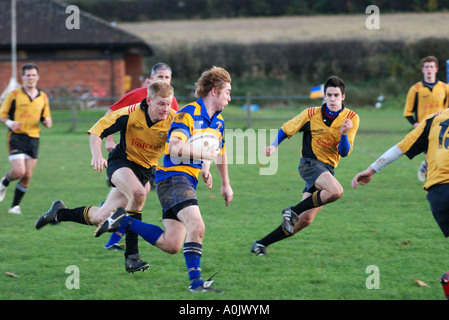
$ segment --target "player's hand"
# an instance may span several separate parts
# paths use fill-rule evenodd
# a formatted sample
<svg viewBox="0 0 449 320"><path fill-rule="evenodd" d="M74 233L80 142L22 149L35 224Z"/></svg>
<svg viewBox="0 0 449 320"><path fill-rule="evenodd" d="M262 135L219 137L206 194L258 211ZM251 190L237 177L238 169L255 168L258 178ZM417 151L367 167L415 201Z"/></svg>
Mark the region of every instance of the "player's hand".
<svg viewBox="0 0 449 320"><path fill-rule="evenodd" d="M43 125L47 128L51 128L53 124L53 122L51 118L45 118L42 123L43 123Z"/></svg>
<svg viewBox="0 0 449 320"><path fill-rule="evenodd" d="M272 154L276 152L277 147L272 145L268 146L265 147L265 152L266 156L270 156Z"/></svg>
<svg viewBox="0 0 449 320"><path fill-rule="evenodd" d="M372 177L375 172L370 166L369 168L359 173L353 178L352 182L352 186L354 189L358 186L359 182L361 186L365 185L371 181Z"/></svg>
<svg viewBox="0 0 449 320"><path fill-rule="evenodd" d="M233 198L233 191L231 187L232 186L227 185L226 186L222 186L221 191L221 193L225 201L225 205L227 206L232 202Z"/></svg>
<svg viewBox="0 0 449 320"><path fill-rule="evenodd" d="M107 160L102 157L93 157L91 161L91 165L94 169L94 170L98 172L102 172L103 171L103 167L107 168Z"/></svg>
<svg viewBox="0 0 449 320"><path fill-rule="evenodd" d="M21 129L21 122L14 121L10 121L12 122L8 125L8 121L7 124L11 131L17 131Z"/></svg>
<svg viewBox="0 0 449 320"><path fill-rule="evenodd" d="M350 130L353 126L353 124L351 120L350 119L346 119L343 123L340 130L341 134L346 135L348 130Z"/></svg>
<svg viewBox="0 0 449 320"><path fill-rule="evenodd" d="M213 183L212 179L212 175L209 170L202 171L202 178L205 183L205 184L211 191Z"/></svg>

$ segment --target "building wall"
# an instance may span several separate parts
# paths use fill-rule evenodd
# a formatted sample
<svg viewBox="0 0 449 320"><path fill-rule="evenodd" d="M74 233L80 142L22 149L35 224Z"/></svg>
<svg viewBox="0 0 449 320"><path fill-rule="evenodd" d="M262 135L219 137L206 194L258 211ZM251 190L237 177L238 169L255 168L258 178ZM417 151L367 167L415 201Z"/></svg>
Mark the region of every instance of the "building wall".
<svg viewBox="0 0 449 320"><path fill-rule="evenodd" d="M38 65L40 74L39 88L50 94L57 96L67 96L72 94L77 89L84 91L90 90L97 87L103 90L106 97L120 97L125 93L124 88L126 69L125 59L103 60L98 59L92 60L56 60L48 61L39 59L39 61L18 61L18 69L17 73L19 84L21 81L21 66L26 63L34 63ZM0 92L8 85L11 76L11 62L0 61ZM132 77L138 80L139 74L133 74Z"/></svg>
<svg viewBox="0 0 449 320"><path fill-rule="evenodd" d="M130 90L137 88L141 86L141 79L143 68L142 55L138 54L128 54L124 56L125 62L125 69L126 75L131 76Z"/></svg>

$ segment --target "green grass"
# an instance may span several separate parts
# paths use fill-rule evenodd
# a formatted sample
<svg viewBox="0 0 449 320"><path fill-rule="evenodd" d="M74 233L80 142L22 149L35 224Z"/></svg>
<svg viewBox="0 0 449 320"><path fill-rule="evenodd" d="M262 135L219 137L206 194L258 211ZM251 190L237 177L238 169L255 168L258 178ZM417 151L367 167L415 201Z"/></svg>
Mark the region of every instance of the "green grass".
<svg viewBox="0 0 449 320"><path fill-rule="evenodd" d="M70 132L70 122L57 122L51 130L43 129L39 160L31 186L22 203L23 215L12 215L7 213L13 194L13 186L8 191L5 199L0 205L0 300L32 300L39 299L76 300L110 299L139 300L351 300L444 300L439 278L447 269L447 243L432 217L420 183L415 175L423 155L411 161L403 157L376 175L370 185L354 190L349 185L355 174L364 169L384 151L403 137L410 128L399 109L358 109L361 125L354 152L340 162L335 174L346 191L340 200L324 207L312 225L293 237L270 246L268 256L258 257L249 254L250 244L274 229L281 223L280 209L299 202L304 185L297 172L301 133L284 142L279 149L279 166L276 175L259 175L259 164L232 164L229 169L235 199L227 209L224 205L219 190L220 182L218 172L213 167L214 189L210 192L200 183L197 191L206 227L202 264L203 273L205 277L219 271L215 285L225 291L220 295L193 295L187 291L188 279L182 252L171 256L141 240L140 249L143 259L150 263L150 271L128 275L124 270L122 253L103 250L109 236L93 237L94 228L72 223L48 226L38 231L34 229L34 220L48 209L52 201L62 199L68 207L98 204L105 199L108 189L105 183L105 175L94 172L90 165L90 153L86 131L104 111L83 111L78 117L91 120L79 123L77 132ZM155 192L151 192L144 208L143 221L161 225L161 210ZM66 289L66 267L76 265L80 271L80 289ZM366 267L376 265L380 271L380 289L367 289L365 283L368 276ZM299 110L259 110L257 117L293 117ZM278 129L284 120L253 121L254 128ZM0 174L9 169L4 141L0 153ZM245 111L230 106L224 113L225 117L244 117ZM227 128L244 128L246 121L228 121ZM71 117L67 111L54 111L54 118L61 119ZM429 287L418 286L414 279L424 281ZM2 125L0 135L5 138L6 130ZM7 271L19 277L8 276Z"/></svg>

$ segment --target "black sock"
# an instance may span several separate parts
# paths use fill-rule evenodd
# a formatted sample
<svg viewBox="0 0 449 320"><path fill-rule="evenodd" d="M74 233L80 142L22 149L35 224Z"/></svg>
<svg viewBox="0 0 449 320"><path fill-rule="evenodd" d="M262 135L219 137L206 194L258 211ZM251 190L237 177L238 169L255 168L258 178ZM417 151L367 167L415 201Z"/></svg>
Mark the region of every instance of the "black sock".
<svg viewBox="0 0 449 320"><path fill-rule="evenodd" d="M6 172L5 177L6 178L2 180L2 184L6 187L8 187L11 180L10 180L8 176L8 172Z"/></svg>
<svg viewBox="0 0 449 320"><path fill-rule="evenodd" d="M126 247L125 248L125 258L126 258L131 255L140 253L139 252L138 247L138 234L130 230L126 230L125 243ZM142 213L140 212L131 211L127 211L129 215L133 218L137 220L142 221Z"/></svg>
<svg viewBox="0 0 449 320"><path fill-rule="evenodd" d="M268 246L274 243L282 240L289 237L290 236L287 236L283 230L282 225L279 226L279 227L266 236L260 240L259 240L256 242L265 246Z"/></svg>
<svg viewBox="0 0 449 320"><path fill-rule="evenodd" d="M323 204L320 197L321 191L322 190L316 190L312 195L307 198L303 200L295 206L291 207L292 210L299 215L303 212L312 208L319 207L323 205Z"/></svg>
<svg viewBox="0 0 449 320"><path fill-rule="evenodd" d="M22 199L28 188L27 188L23 186L18 183L16 187L13 201L11 208L12 207L19 205Z"/></svg>
<svg viewBox="0 0 449 320"><path fill-rule="evenodd" d="M85 206L76 208L72 209L64 208L58 210L56 216L57 221L61 222L64 221L70 221L86 225L90 225L88 217L88 213L89 209L93 206Z"/></svg>

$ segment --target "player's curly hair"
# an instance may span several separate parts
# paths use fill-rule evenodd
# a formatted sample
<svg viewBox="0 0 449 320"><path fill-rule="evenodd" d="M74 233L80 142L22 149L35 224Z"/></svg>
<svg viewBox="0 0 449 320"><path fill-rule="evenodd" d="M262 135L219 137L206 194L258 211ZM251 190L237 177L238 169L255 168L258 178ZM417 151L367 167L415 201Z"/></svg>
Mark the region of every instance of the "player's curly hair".
<svg viewBox="0 0 449 320"><path fill-rule="evenodd" d="M226 83L231 83L231 76L224 68L213 66L212 68L204 71L201 75L197 82L195 83L196 87L195 96L203 98L207 96L207 94L213 89L211 88L216 88L219 94Z"/></svg>

